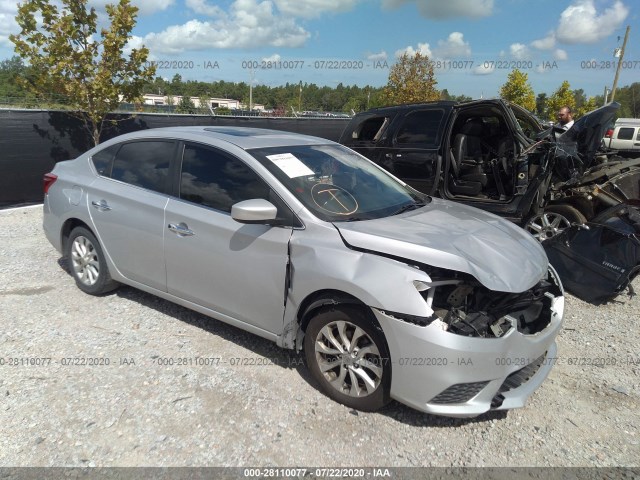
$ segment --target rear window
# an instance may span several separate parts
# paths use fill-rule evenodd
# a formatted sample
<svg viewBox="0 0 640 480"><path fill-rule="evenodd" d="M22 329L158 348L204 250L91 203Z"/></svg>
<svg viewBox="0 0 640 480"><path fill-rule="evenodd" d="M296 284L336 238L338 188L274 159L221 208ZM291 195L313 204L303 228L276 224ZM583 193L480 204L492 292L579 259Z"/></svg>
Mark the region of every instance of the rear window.
<svg viewBox="0 0 640 480"><path fill-rule="evenodd" d="M632 140L633 138L635 129L633 128L624 128L624 127L619 129L617 139L624 140Z"/></svg>
<svg viewBox="0 0 640 480"><path fill-rule="evenodd" d="M123 144L119 150L114 161L111 178L133 185L159 192L166 192L169 169L174 152L174 141L158 141L154 140L132 142Z"/></svg>
<svg viewBox="0 0 640 480"><path fill-rule="evenodd" d="M396 139L397 144L402 145L412 144L427 145L436 145L441 122L444 115L444 111L440 109L430 109L411 112L406 116L397 134Z"/></svg>
<svg viewBox="0 0 640 480"><path fill-rule="evenodd" d="M91 159L96 170L99 175L106 176L110 176L111 172L112 162L115 154L120 146L119 144L117 145L113 145L102 150L92 155Z"/></svg>
<svg viewBox="0 0 640 480"><path fill-rule="evenodd" d="M360 123L352 133L352 140L362 142L376 142L381 138L382 134L388 123L388 117L381 116L383 117L377 117L369 118Z"/></svg>

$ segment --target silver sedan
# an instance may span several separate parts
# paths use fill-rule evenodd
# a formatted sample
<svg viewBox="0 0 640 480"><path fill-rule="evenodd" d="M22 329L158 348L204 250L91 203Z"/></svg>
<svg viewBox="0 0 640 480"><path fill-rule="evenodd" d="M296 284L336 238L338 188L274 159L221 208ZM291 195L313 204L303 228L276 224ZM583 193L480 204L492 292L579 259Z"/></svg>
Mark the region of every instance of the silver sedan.
<svg viewBox="0 0 640 480"><path fill-rule="evenodd" d="M44 229L51 244L70 260L70 269L80 290L99 296L125 283L272 340L283 348L303 350L310 372L327 396L350 407L372 411L395 399L421 411L452 416L475 416L487 411L520 407L549 374L556 351L555 338L562 323L564 299L562 287L538 242L521 229L489 213L423 195L348 148L323 139L276 131L228 127L190 127L147 130L122 136L103 143L75 159L58 163L45 178Z"/></svg>

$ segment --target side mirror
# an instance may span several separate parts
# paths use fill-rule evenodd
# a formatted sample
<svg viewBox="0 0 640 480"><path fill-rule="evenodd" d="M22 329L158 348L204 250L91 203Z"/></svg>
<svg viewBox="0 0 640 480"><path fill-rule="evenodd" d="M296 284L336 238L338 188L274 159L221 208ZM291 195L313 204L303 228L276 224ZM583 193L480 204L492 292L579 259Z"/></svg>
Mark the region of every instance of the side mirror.
<svg viewBox="0 0 640 480"><path fill-rule="evenodd" d="M277 218L277 209L273 204L266 200L262 199L250 199L232 205L231 212L231 216L236 222L247 224L270 224Z"/></svg>

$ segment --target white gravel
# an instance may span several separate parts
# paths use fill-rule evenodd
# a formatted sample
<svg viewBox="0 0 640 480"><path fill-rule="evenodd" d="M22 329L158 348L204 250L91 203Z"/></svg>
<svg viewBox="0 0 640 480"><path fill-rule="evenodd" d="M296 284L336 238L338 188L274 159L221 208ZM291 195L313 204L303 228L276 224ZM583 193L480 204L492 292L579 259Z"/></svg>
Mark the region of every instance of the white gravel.
<svg viewBox="0 0 640 480"><path fill-rule="evenodd" d="M58 253L48 243L41 229L42 208L28 208L0 212L0 364L0 466L327 466L640 466L640 298L621 297L614 303L595 308L568 295L564 329L559 336L559 362L525 408L506 413L491 413L470 421L428 416L394 402L379 413L356 412L331 401L315 388L299 356L258 337L126 286L104 297L90 297L77 289ZM67 358L96 359L110 365L64 366ZM174 365L158 365L162 359L173 359ZM188 365L176 365L185 358Z"/></svg>

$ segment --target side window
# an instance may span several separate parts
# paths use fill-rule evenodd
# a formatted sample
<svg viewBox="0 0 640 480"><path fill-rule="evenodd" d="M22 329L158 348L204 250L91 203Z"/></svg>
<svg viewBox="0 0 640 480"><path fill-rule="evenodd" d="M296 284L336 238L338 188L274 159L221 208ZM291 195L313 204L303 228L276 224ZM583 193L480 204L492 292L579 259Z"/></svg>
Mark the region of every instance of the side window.
<svg viewBox="0 0 640 480"><path fill-rule="evenodd" d="M396 140L399 145L408 144L435 145L440 128L440 124L445 111L438 109L415 111L407 115L401 127L399 128Z"/></svg>
<svg viewBox="0 0 640 480"><path fill-rule="evenodd" d="M138 141L123 144L119 150L114 161L111 178L137 186L160 192L166 192L169 168L174 152L175 143L171 141L157 141Z"/></svg>
<svg viewBox="0 0 640 480"><path fill-rule="evenodd" d="M180 198L225 212L230 212L233 204L245 200L259 198L270 200L270 188L253 170L240 160L216 149L190 144L186 144L184 149L180 185Z"/></svg>
<svg viewBox="0 0 640 480"><path fill-rule="evenodd" d="M636 141L640 141L640 128L638 128L637 131L638 132L636 137Z"/></svg>
<svg viewBox="0 0 640 480"><path fill-rule="evenodd" d="M388 123L388 118L384 117L375 117L364 120L360 125L352 134L352 139L362 142L377 142L381 136Z"/></svg>
<svg viewBox="0 0 640 480"><path fill-rule="evenodd" d="M112 162L116 152L121 145L117 144L106 148L92 155L91 159L96 170L99 175L109 177L111 174Z"/></svg>
<svg viewBox="0 0 640 480"><path fill-rule="evenodd" d="M617 139L622 140L632 140L633 138L634 132L634 128L620 128L618 132L618 134Z"/></svg>

